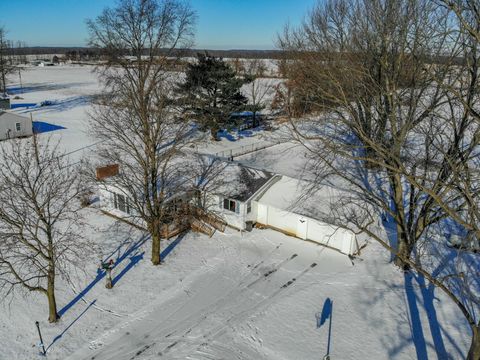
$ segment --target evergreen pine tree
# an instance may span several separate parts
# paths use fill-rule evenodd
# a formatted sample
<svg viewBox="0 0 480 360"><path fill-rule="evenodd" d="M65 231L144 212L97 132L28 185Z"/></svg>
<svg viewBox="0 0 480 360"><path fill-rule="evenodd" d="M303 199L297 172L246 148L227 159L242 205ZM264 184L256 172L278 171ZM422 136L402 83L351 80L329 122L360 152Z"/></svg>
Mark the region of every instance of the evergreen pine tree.
<svg viewBox="0 0 480 360"><path fill-rule="evenodd" d="M230 65L223 61L223 59L214 57L207 54L197 54L197 63L189 64L186 73L186 77L184 81L178 85L178 90L182 103L187 111L194 116L204 130L210 130L213 139L218 141L218 131L227 124L229 118L231 113L237 111L244 109L248 99L240 92L240 87L251 80L238 77Z"/></svg>

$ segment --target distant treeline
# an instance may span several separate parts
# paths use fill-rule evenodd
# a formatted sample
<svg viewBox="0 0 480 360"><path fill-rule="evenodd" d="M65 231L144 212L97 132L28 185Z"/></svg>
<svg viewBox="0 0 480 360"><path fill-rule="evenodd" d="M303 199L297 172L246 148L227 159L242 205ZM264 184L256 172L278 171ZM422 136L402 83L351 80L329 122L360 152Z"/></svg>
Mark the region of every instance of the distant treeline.
<svg viewBox="0 0 480 360"><path fill-rule="evenodd" d="M227 58L265 59L280 59L284 58L284 52L280 50L219 50L197 49L176 49L173 52L165 48L159 55L168 55L182 57L195 57L199 52L202 53L207 52L211 55L218 57ZM76 54L79 58L85 55L90 58L101 56L101 51L97 49L85 47L22 47L20 48L14 48L11 50L17 54L33 55L62 54L66 56Z"/></svg>

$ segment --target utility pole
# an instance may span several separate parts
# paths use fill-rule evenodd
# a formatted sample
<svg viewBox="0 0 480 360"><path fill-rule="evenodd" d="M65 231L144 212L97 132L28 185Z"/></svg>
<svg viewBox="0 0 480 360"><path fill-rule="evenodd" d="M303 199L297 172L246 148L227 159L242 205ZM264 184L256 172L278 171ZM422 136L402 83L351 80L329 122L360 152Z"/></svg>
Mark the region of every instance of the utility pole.
<svg viewBox="0 0 480 360"><path fill-rule="evenodd" d="M35 324L37 328L40 340L40 346L42 347L43 351L43 355L46 356L46 351L43 341L41 333L40 326L38 321L36 321Z"/></svg>
<svg viewBox="0 0 480 360"><path fill-rule="evenodd" d="M20 92L23 93L23 87L22 83L21 70L19 66L18 69L19 76L20 86Z"/></svg>

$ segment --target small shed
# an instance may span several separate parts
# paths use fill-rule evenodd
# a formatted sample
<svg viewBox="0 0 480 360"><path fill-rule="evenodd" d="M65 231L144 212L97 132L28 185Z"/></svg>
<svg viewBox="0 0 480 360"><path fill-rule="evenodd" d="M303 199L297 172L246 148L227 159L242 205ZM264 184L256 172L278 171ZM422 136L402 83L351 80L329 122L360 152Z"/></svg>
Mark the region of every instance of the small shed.
<svg viewBox="0 0 480 360"><path fill-rule="evenodd" d="M9 97L6 95L4 95L0 94L0 110L6 110L10 109L10 97Z"/></svg>
<svg viewBox="0 0 480 360"><path fill-rule="evenodd" d="M27 137L33 135L33 127L31 118L20 115L12 112L0 110L0 140L5 140L14 138Z"/></svg>

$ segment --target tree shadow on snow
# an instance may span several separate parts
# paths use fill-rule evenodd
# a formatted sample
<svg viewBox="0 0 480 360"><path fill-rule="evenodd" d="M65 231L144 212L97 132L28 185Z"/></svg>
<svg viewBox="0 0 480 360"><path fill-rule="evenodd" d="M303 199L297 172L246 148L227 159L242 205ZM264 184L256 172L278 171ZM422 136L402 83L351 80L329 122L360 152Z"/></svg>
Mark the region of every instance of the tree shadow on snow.
<svg viewBox="0 0 480 360"><path fill-rule="evenodd" d="M57 313L61 317L72 307L79 301L100 281L106 276L106 271L99 268L97 270L97 274L94 280L92 281L67 304ZM138 250L147 240L150 236L144 235L138 241L128 248L121 254L117 255L117 257L114 261L114 265L113 269L119 265L122 261L128 257L134 252ZM125 243L125 240L114 252L101 261L108 262L113 256Z"/></svg>
<svg viewBox="0 0 480 360"><path fill-rule="evenodd" d="M234 142L238 140L229 132L225 130L222 130L217 133L218 138L220 139L224 138L229 141Z"/></svg>
<svg viewBox="0 0 480 360"><path fill-rule="evenodd" d="M65 333L72 327L74 323L78 321L96 302L98 300L93 300L84 310L80 315L75 318L62 332L53 339L52 343L50 343L46 349L46 353L58 340L60 340Z"/></svg>
<svg viewBox="0 0 480 360"><path fill-rule="evenodd" d="M140 252L139 248L136 248L134 253L129 257L130 263L117 275L112 279L112 285L114 286L127 272L141 261L144 257L145 252ZM161 260L164 261L165 259L175 248L182 240L185 236L186 232L182 233L163 250L160 255Z"/></svg>
<svg viewBox="0 0 480 360"><path fill-rule="evenodd" d="M406 298L407 311L411 334L411 340L414 344L416 353L418 359L428 359L428 349L433 348L438 359L456 359L457 357L447 352L445 344L446 339L453 349L462 357L464 352L456 341L440 323L437 314L437 307L442 305L439 298L435 296L436 287L422 275L411 271L404 274L404 287ZM438 253L439 262L431 275L436 278L442 275L440 274L450 273L455 270L453 265L456 254L451 251L444 254ZM432 341L427 343L425 336L426 325L422 323L421 311L426 312L426 318L428 322L428 327ZM403 347L403 345L389 351L390 356L398 355Z"/></svg>
<svg viewBox="0 0 480 360"><path fill-rule="evenodd" d="M112 280L112 285L116 284L136 265L144 258L145 251L141 251L141 246L151 237L148 235L144 235L136 242L130 246L121 254L120 249L126 245L129 241L125 240L113 251L101 261L105 263L111 259L115 261L112 270L113 271L128 258L129 262ZM92 281L67 304L58 312L59 316L62 316L88 293L92 288L106 276L106 271L99 268L97 270L97 274L94 280ZM183 239L186 233L185 232L181 234L164 249L161 253L161 257L162 261L170 254Z"/></svg>
<svg viewBox="0 0 480 360"><path fill-rule="evenodd" d="M176 239L169 244L161 253L160 256L162 260L163 261L175 248L184 238L186 234L186 232L182 232L184 233L179 234Z"/></svg>
<svg viewBox="0 0 480 360"><path fill-rule="evenodd" d="M404 274L402 280L385 276L384 262L380 260L364 263L372 279L365 278L365 284L360 283L359 287L366 290L355 293L360 297L358 305L360 311L371 328L384 328L388 329L380 333L380 341L385 351L385 358L393 359L400 358L408 351L414 350L417 359L440 359L444 360L464 358L469 341L458 334L469 334L469 328L466 322L446 296L424 277L412 271ZM452 273L456 265L455 252L449 251L440 251L432 254L436 260L432 274L435 277L440 278ZM400 276L398 272L394 270L391 276ZM442 318L448 314L448 325ZM452 314L458 314L459 318L451 318ZM375 291L371 291L373 282L374 286ZM391 317L389 321L385 320Z"/></svg>
<svg viewBox="0 0 480 360"><path fill-rule="evenodd" d="M57 112L61 112L69 110L79 106L83 106L91 104L96 98L96 95L84 95L80 96L75 96L59 100L46 101L42 103L41 109L44 109L50 111Z"/></svg>
<svg viewBox="0 0 480 360"><path fill-rule="evenodd" d="M7 93L10 95L19 95L25 93L37 92L42 91L48 91L66 89L74 87L77 87L81 86L90 84L89 83L81 82L74 82L72 83L65 83L61 84L49 83L41 83L33 85L29 85L21 87L19 86L15 86L7 87Z"/></svg>

